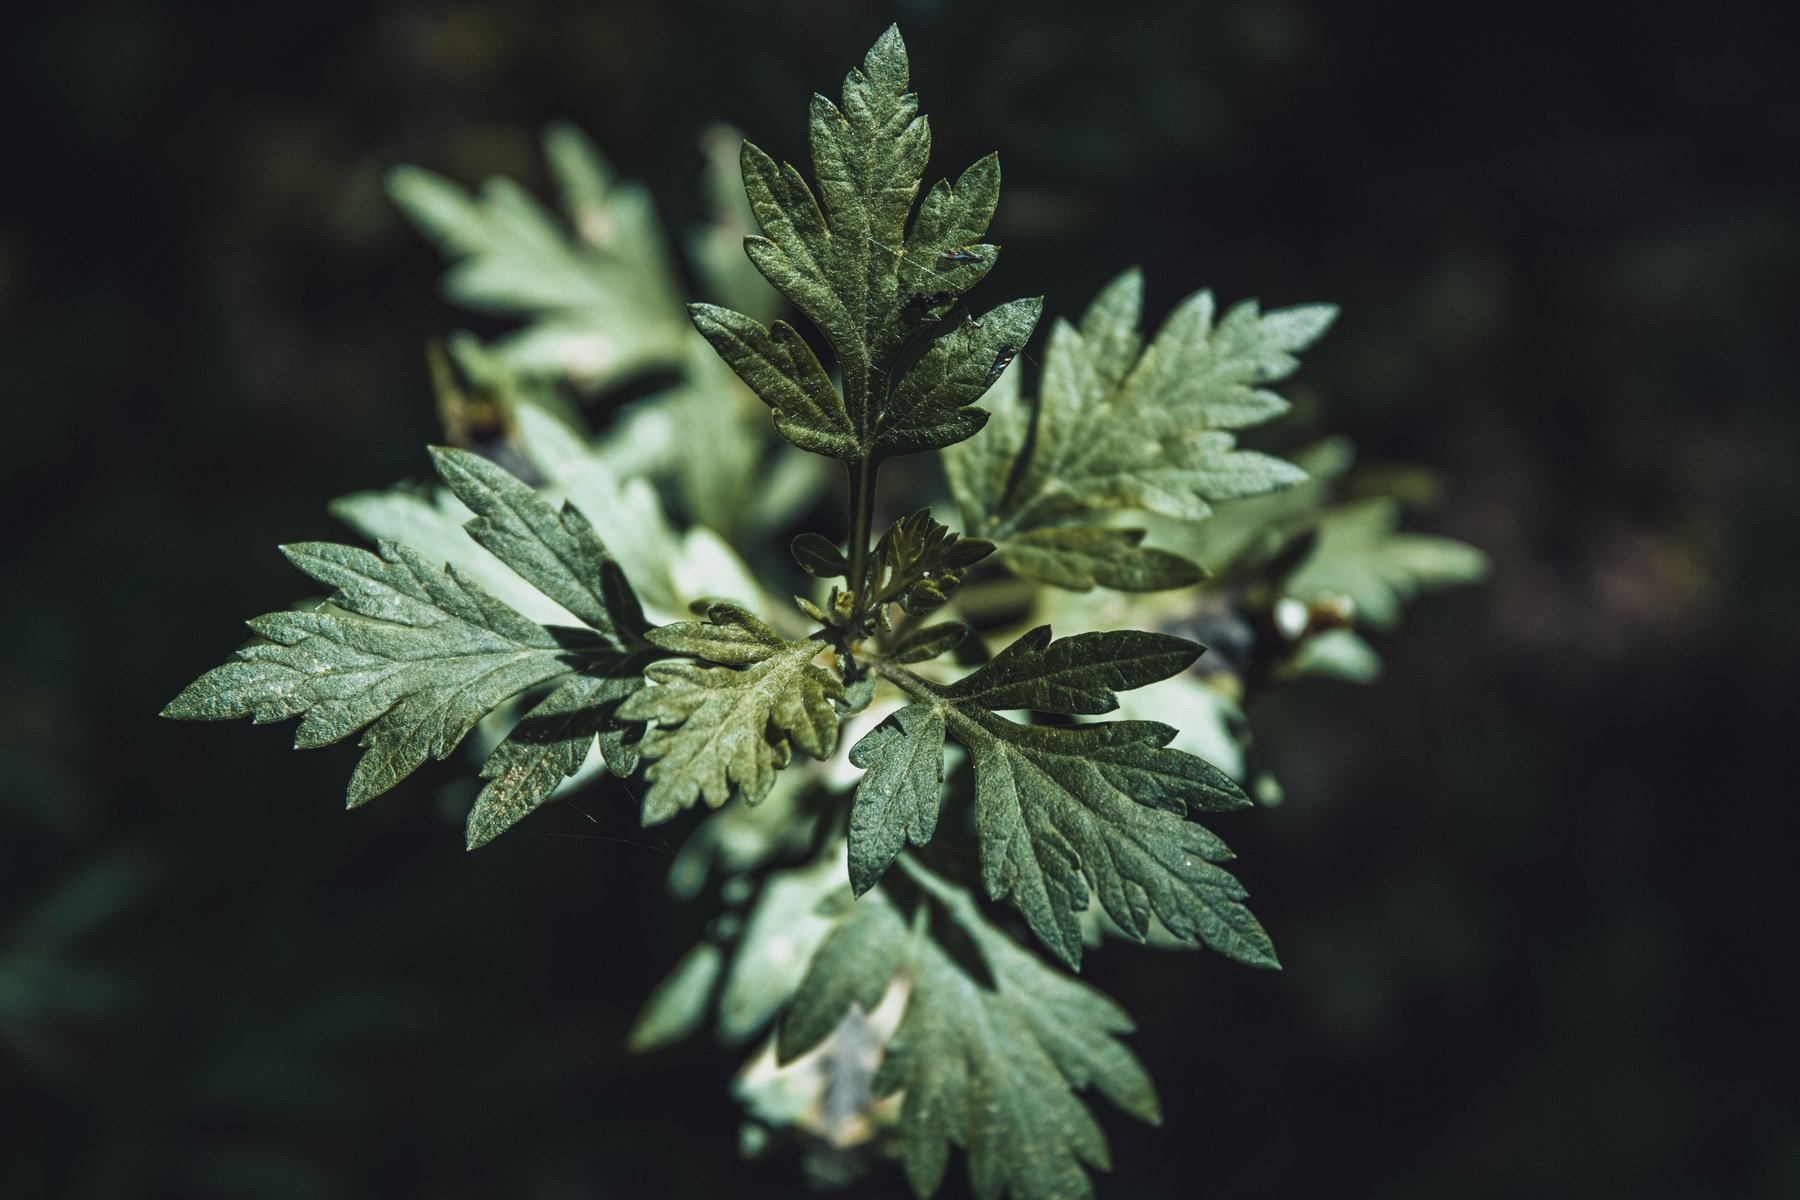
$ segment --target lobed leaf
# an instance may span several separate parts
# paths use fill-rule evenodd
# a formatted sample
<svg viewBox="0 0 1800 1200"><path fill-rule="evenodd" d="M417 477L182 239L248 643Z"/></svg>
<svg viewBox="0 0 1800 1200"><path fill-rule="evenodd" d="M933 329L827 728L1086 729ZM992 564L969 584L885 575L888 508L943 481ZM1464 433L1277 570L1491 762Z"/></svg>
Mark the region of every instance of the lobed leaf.
<svg viewBox="0 0 1800 1200"><path fill-rule="evenodd" d="M618 710L624 719L656 722L640 744L651 786L644 799L644 824L663 822L702 799L714 809L724 804L734 787L741 788L747 801L754 804L770 792L776 772L788 763L791 743L818 760L828 757L837 744L838 716L832 702L845 699L844 685L813 661L828 648L820 641L789 642L744 609L722 604L711 606L705 623L682 623L651 631L646 637L659 647L730 665L709 667L684 663L657 663L645 671L652 684L629 697Z"/></svg>
<svg viewBox="0 0 1800 1200"><path fill-rule="evenodd" d="M296 747L324 746L362 730L364 753L350 784L348 802L354 807L391 788L429 758L444 759L482 718L509 698L539 683L605 661L612 648L596 635L557 634L523 618L453 569L442 573L404 546L382 543L379 556L353 547L311 542L282 548L286 557L308 575L335 588L332 608L269 614L249 623L266 641L240 650L235 661L210 671L182 692L162 713L171 718L216 720L250 717L259 724L300 716Z"/></svg>
<svg viewBox="0 0 1800 1200"><path fill-rule="evenodd" d="M1091 1088L1137 1119L1158 1124L1161 1112L1154 1086L1141 1064L1118 1038L1134 1029L1128 1014L1098 991L1045 965L985 919L968 893L909 863L925 907L911 929L896 906L879 890L866 897L833 929L814 956L783 1023L777 1052L788 1059L821 1042L854 1006L871 1011L897 976L908 982L904 1014L875 1077L877 1096L904 1092L899 1124L901 1161L916 1194L927 1197L942 1185L952 1144L965 1147L972 1190L982 1200L1011 1194L1023 1200L1057 1200L1094 1195L1087 1169L1111 1166L1104 1134L1077 1092Z"/></svg>

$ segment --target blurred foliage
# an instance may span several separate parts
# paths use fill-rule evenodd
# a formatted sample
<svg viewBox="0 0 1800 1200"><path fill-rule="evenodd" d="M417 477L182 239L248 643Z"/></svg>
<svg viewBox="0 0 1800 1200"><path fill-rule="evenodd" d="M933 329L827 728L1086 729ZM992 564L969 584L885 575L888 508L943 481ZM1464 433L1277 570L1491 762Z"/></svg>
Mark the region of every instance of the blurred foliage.
<svg viewBox="0 0 1800 1200"><path fill-rule="evenodd" d="M1800 1118L1790 1096L1795 988L1771 951L1791 940L1792 878L1762 811L1800 657L1795 627L1794 349L1785 324L1800 260L1783 13L1759 4L1659 15L1612 4L1457 11L1417 4L1244 3L901 5L935 108L983 115L943 126L946 160L970 158L997 129L1011 184L997 223L1020 289L1073 313L1124 259L1153 260L1147 310L1162 313L1195 281L1278 304L1331 295L1346 313L1294 394L1301 429L1345 429L1370 459L1433 462L1456 483L1430 527L1488 549L1495 573L1484 595L1438 602L1383 652L1386 679L1342 713L1343 691L1307 684L1257 702L1252 770L1278 768L1288 802L1239 836L1288 966L1282 977L1173 971L1155 955L1094 954L1088 975L1138 1018L1137 1050L1170 1075L1204 1070L1231 1100L1195 1096L1165 1113L1173 1130L1208 1128L1208 1185L1228 1194L1788 1196L1800 1183ZM603 792L544 814L542 834L465 857L452 837L419 836L433 779L350 821L328 803L349 758L291 756L282 736L174 730L150 717L254 595L292 587L267 540L342 536L315 501L413 471L436 426L417 347L457 321L419 287L432 267L380 194L388 164L421 161L457 180L504 174L539 188L533 130L570 114L665 203L667 228L709 236L692 139L719 117L783 131L792 96L829 81L893 14L879 6L314 6L213 13L100 2L28 13L7 44L29 185L10 190L0 222L0 366L20 447L8 487L50 518L22 524L6 598L4 860L4 1094L16 1100L1 1181L22 1196L792 1194L792 1170L693 1150L730 1141L722 1065L704 1047L637 1059L620 1054L637 1002L614 979L651 976L704 933L699 912L646 903L671 861L622 793ZM1185 1139L1109 1121L1117 1193L1151 1197L1192 1191ZM744 841L723 827L676 862L747 862ZM84 585L97 551L135 593ZM991 69L969 71L954 50L979 46Z"/></svg>

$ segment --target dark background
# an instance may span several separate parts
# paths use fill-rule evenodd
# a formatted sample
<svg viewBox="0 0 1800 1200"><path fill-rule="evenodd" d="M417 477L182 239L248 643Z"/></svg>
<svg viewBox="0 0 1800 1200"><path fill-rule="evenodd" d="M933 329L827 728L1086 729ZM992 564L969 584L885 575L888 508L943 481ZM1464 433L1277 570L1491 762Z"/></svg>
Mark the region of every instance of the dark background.
<svg viewBox="0 0 1800 1200"><path fill-rule="evenodd" d="M633 1010L706 915L661 895L672 831L639 832L628 799L610 791L470 856L436 790L467 764L430 770L366 811L339 810L353 749L291 754L288 728L173 726L156 709L235 645L239 620L298 594L275 542L340 537L326 499L421 472L435 427L420 345L466 319L435 298L436 260L379 193L388 165L415 161L467 182L497 171L540 185L536 130L568 115L655 193L672 230L698 220L699 130L727 118L778 154L801 154L806 95L835 85L889 18L903 21L942 172L998 146L1007 167L1005 288L1070 313L1121 265L1144 263L1155 314L1198 285L1275 304L1331 298L1345 314L1300 378L1319 405L1298 430L1344 429L1371 454L1434 463L1454 481L1450 505L1429 523L1493 554L1492 583L1418 605L1374 689L1308 684L1255 713L1290 798L1230 829L1286 972L1117 947L1091 957L1091 978L1129 1006L1166 1103L1160 1131L1106 1114L1118 1164L1105 1195L1742 1197L1800 1195L1793 842L1777 830L1795 794L1785 759L1796 713L1796 266L1794 33L1773 4L1027 3L287 3L208 7L114 2L35 7L5 33L6 157L0 267L8 506L0 700L0 1190L17 1197L485 1197L794 1196L792 1162L741 1166L726 1081L737 1060L704 1042L637 1060L619 1048ZM899 1196L898 1173L881 1170L851 1195Z"/></svg>

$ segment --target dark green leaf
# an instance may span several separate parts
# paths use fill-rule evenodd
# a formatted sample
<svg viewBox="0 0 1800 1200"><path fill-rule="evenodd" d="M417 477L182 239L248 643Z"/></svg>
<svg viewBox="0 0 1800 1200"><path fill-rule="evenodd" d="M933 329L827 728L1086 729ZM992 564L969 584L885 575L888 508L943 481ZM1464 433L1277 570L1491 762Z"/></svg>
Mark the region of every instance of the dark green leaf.
<svg viewBox="0 0 1800 1200"><path fill-rule="evenodd" d="M1021 725L997 715L996 708L1028 707L1073 714L1100 713L1117 706L1114 690L1134 688L1181 671L1195 660L1199 647L1181 639L1141 632L1095 633L1052 642L1047 627L1035 630L954 686L943 689L891 664L883 672L916 699L899 720L858 743L853 758L869 764L854 802L849 848L854 871L872 881L898 850L901 830L920 843L931 831L921 815L927 770L942 770L920 746L933 713L946 734L968 748L973 761L983 880L992 898L1013 897L1034 933L1065 963L1078 966L1081 950L1080 912L1088 907L1091 887L1108 916L1131 938L1146 939L1152 916L1179 938L1197 937L1216 950L1254 965L1277 965L1266 935L1242 903L1246 893L1218 864L1232 858L1222 841L1185 817L1190 810L1224 811L1250 803L1232 779L1200 758L1167 747L1176 730L1156 722L1132 721L1056 727Z"/></svg>
<svg viewBox="0 0 1800 1200"><path fill-rule="evenodd" d="M1135 631L1089 632L1052 641L1050 627L1044 624L1024 634L995 657L949 689L950 697L992 710L1025 709L1072 715L1100 715L1118 708L1115 692L1132 690L1183 671L1197 659L1204 648L1186 639L1158 633Z"/></svg>
<svg viewBox="0 0 1800 1200"><path fill-rule="evenodd" d="M471 850L487 844L540 806L562 782L582 768L602 728L619 725L613 716L619 702L642 685L641 667L621 658L611 673L600 673L599 669L565 678L550 695L529 711L488 757L480 774L489 781L478 796L467 820L466 845Z"/></svg>
<svg viewBox="0 0 1800 1200"><path fill-rule="evenodd" d="M1042 310L1042 298L1016 300L990 310L978 320L967 319L936 340L910 368L876 420L875 451L880 456L898 455L938 449L974 436L987 422L989 413L969 406L981 399L1004 368L1029 339Z"/></svg>
<svg viewBox="0 0 1800 1200"><path fill-rule="evenodd" d="M913 704L901 709L855 744L850 754L852 764L865 770L854 799L849 832L849 873L854 893L861 897L880 878L909 839L915 845L925 845L935 832L941 803L945 728L943 712L927 704Z"/></svg>
<svg viewBox="0 0 1800 1200"><path fill-rule="evenodd" d="M924 662L954 650L974 633L973 627L963 621L951 621L938 624L914 628L901 639L889 656L890 660L902 664Z"/></svg>
<svg viewBox="0 0 1800 1200"><path fill-rule="evenodd" d="M845 577L849 570L849 564L844 554L836 544L818 534L808 531L796 536L791 543L791 553L803 570L816 577L827 579Z"/></svg>
<svg viewBox="0 0 1800 1200"><path fill-rule="evenodd" d="M1141 546L1144 530L1086 526L1033 529L1005 540L1000 559L1017 574L1071 590L1084 591L1100 586L1134 592L1150 592L1190 586L1203 578L1205 573L1192 562L1166 551Z"/></svg>
<svg viewBox="0 0 1800 1200"><path fill-rule="evenodd" d="M559 511L504 469L489 460L463 450L439 447L431 451L440 476L460 500L477 515L464 526L470 536L525 580L585 622L606 634L618 634L630 625L643 626L642 613L634 595L587 519L569 503ZM626 623L622 625L612 609L616 603L623 606Z"/></svg>
<svg viewBox="0 0 1800 1200"><path fill-rule="evenodd" d="M881 621L883 605L896 602L910 615L926 615L941 606L961 582L968 568L993 552L993 544L984 539L961 537L933 519L928 507L898 521L881 536L869 560L869 576L865 590L870 607Z"/></svg>
<svg viewBox="0 0 1800 1200"><path fill-rule="evenodd" d="M848 460L862 456L861 443L842 398L809 346L786 322L777 321L767 329L751 317L708 304L692 304L689 309L696 326L730 367L770 408L779 431L800 449Z"/></svg>
<svg viewBox="0 0 1800 1200"><path fill-rule="evenodd" d="M955 321L950 314L997 260L998 248L981 242L998 197L999 165L991 155L966 170L954 188L945 181L930 190L908 230L930 148L929 129L908 86L908 61L898 30L889 29L845 80L840 104L815 95L808 122L817 195L798 171L745 142L740 163L746 194L763 236L746 238L745 251L762 274L827 336L843 380L840 392L794 330L778 322L768 329L747 316L708 306L693 306L694 321L728 364L769 405L784 436L805 449L851 461L934 449L971 436L987 418L972 405L1031 334L1041 304L1034 300L1002 305L978 320Z"/></svg>
<svg viewBox="0 0 1800 1200"><path fill-rule="evenodd" d="M952 1144L965 1147L973 1193L982 1200L997 1200L1007 1192L1021 1200L1061 1200L1093 1196L1086 1168L1107 1169L1110 1158L1103 1133L1077 1092L1091 1088L1141 1121L1160 1122L1157 1093L1142 1065L1118 1038L1134 1028L1128 1015L1104 995L1044 964L987 921L967 893L910 864L907 872L926 894L926 920L911 927L880 890L860 900L816 954L782 1027L783 1054L800 1054L830 1033L852 1007L874 1009L894 976L903 972L910 983L902 1020L875 1078L876 1095L904 1092L900 1123L901 1160L916 1194L927 1197L941 1186Z"/></svg>

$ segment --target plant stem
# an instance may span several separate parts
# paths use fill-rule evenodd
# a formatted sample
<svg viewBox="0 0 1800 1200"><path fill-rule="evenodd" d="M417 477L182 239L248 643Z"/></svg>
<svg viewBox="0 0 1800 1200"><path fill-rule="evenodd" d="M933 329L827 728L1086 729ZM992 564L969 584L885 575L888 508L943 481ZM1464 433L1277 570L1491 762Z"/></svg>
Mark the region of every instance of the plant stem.
<svg viewBox="0 0 1800 1200"><path fill-rule="evenodd" d="M852 521L849 545L849 578L855 613L860 620L865 599L866 576L874 514L875 489L879 465L879 459L866 458L849 461L848 468L852 508Z"/></svg>

